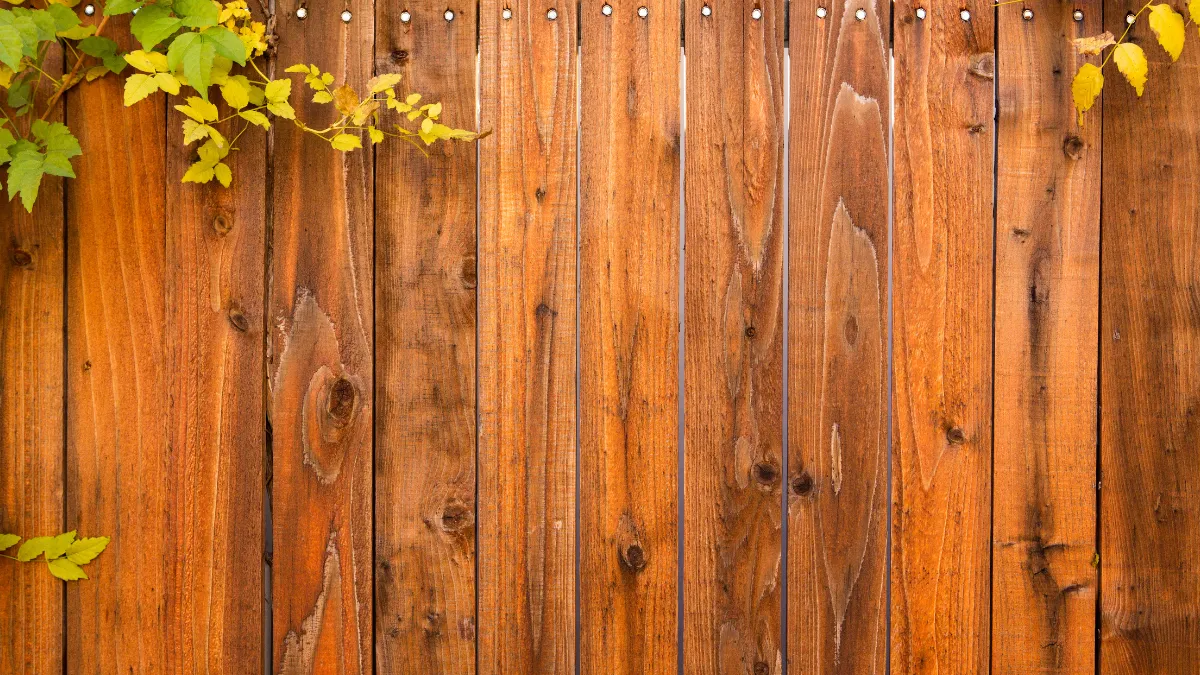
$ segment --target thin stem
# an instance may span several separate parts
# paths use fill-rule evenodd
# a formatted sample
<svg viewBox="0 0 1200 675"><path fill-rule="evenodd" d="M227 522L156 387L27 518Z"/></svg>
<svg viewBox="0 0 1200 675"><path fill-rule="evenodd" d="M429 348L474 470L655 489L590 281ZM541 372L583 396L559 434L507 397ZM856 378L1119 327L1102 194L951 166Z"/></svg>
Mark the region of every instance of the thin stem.
<svg viewBox="0 0 1200 675"><path fill-rule="evenodd" d="M70 88L76 80L76 76L82 65L84 58L77 59L70 73L63 79L62 84L47 101L46 108L39 119L44 120L50 112L66 90ZM108 22L110 17L106 15L98 25L96 30L93 36L100 36Z"/></svg>
<svg viewBox="0 0 1200 675"><path fill-rule="evenodd" d="M1136 23L1137 18L1147 9L1151 6L1151 2L1147 2L1134 16L1134 21L1130 22L1127 22L1127 27L1108 54L1100 66L1101 71L1111 59L1116 50L1116 46L1122 44L1132 28Z"/></svg>

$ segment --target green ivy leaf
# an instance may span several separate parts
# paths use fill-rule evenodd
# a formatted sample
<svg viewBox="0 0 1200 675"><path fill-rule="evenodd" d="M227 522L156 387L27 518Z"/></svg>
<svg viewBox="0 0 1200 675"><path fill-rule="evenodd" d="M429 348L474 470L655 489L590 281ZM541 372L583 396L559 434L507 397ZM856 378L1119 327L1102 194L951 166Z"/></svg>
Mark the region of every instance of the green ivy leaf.
<svg viewBox="0 0 1200 675"><path fill-rule="evenodd" d="M53 537L34 537L25 541L19 549L16 558L22 562L27 562L32 560L43 553L47 545L53 541ZM10 201L12 197L12 171L10 168ZM36 191L36 185L34 189Z"/></svg>
<svg viewBox="0 0 1200 675"><path fill-rule="evenodd" d="M15 18L11 11L5 10L0 10L0 61L14 71L19 70L19 64L24 54L24 42L21 32L14 23Z"/></svg>
<svg viewBox="0 0 1200 675"><path fill-rule="evenodd" d="M12 133L6 129L0 128L0 163L4 163L11 160L11 156L9 153L9 148L15 144L16 140Z"/></svg>
<svg viewBox="0 0 1200 675"><path fill-rule="evenodd" d="M20 541L21 537L19 535L11 534L0 534L0 552L10 548Z"/></svg>
<svg viewBox="0 0 1200 675"><path fill-rule="evenodd" d="M104 15L108 16L126 14L142 7L144 3L140 0L108 0L105 4L104 11Z"/></svg>
<svg viewBox="0 0 1200 675"><path fill-rule="evenodd" d="M78 565L83 565L89 563L105 550L110 541L110 537L92 537L78 539L67 548L65 555L68 560Z"/></svg>
<svg viewBox="0 0 1200 675"><path fill-rule="evenodd" d="M58 4L50 4L46 10L54 20L55 24L56 32L66 31L80 25L81 21L76 13L64 5Z"/></svg>
<svg viewBox="0 0 1200 675"><path fill-rule="evenodd" d="M131 21L130 28L134 36L141 44L144 50L148 51L173 34L184 24L181 20L171 15L170 10L160 4L143 6Z"/></svg>
<svg viewBox="0 0 1200 675"><path fill-rule="evenodd" d="M118 44L114 41L108 38L100 36L93 36L81 40L78 45L79 49L89 56L100 58L111 54L115 54L119 48Z"/></svg>
<svg viewBox="0 0 1200 675"><path fill-rule="evenodd" d="M48 562L49 570L53 576L65 581L75 581L88 578L85 572L75 563L66 558L57 558Z"/></svg>
<svg viewBox="0 0 1200 675"><path fill-rule="evenodd" d="M219 20L219 8L210 0L174 0L173 10L178 16L182 17L184 26L195 28L205 28L216 25Z"/></svg>
<svg viewBox="0 0 1200 675"><path fill-rule="evenodd" d="M247 54L246 47L239 37L227 28L223 27L212 27L204 30L201 35L205 42L212 44L217 54L229 59L234 62L244 66Z"/></svg>
<svg viewBox="0 0 1200 675"><path fill-rule="evenodd" d="M187 32L175 38L168 49L168 65L173 72L181 68L188 82L207 102L207 92L211 79L216 52L212 43L202 38L199 33Z"/></svg>

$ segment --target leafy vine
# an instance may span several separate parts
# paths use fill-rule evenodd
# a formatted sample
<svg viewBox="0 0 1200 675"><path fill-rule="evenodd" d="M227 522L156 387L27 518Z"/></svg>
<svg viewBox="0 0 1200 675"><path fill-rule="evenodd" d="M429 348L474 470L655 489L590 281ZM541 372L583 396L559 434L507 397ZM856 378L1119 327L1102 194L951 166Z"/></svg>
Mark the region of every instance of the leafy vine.
<svg viewBox="0 0 1200 675"><path fill-rule="evenodd" d="M14 557L3 553L16 545L22 538L17 534L0 534L0 557L20 562L32 562L41 555L47 565L49 572L55 577L65 581L75 581L88 578L82 567L96 558L107 546L111 539L107 537L76 538L76 531L71 531L53 537L49 536L29 538L20 547Z"/></svg>

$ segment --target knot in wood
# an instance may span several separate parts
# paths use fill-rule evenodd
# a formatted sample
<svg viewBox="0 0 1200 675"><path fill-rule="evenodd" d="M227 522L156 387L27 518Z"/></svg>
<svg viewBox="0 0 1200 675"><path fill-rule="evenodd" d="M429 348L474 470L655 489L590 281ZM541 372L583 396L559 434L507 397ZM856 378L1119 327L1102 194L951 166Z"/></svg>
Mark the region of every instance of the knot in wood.
<svg viewBox="0 0 1200 675"><path fill-rule="evenodd" d="M90 360L86 360L83 364L82 369L85 371L89 371L92 367L92 363Z"/></svg>
<svg viewBox="0 0 1200 675"><path fill-rule="evenodd" d="M1084 142L1078 136L1072 135L1068 135L1064 141L1063 146L1063 151L1066 156L1073 160L1077 160L1081 159L1085 148Z"/></svg>
<svg viewBox="0 0 1200 675"><path fill-rule="evenodd" d="M753 670L754 675L769 675L770 669L768 664L761 661L754 663Z"/></svg>
<svg viewBox="0 0 1200 675"><path fill-rule="evenodd" d="M441 515L441 529L446 532L453 533L473 526L473 512L464 504L458 501L454 501L447 504L444 508Z"/></svg>
<svg viewBox="0 0 1200 675"><path fill-rule="evenodd" d="M477 287L477 261L475 256L468 256L464 258L460 268L460 279L464 288L473 289Z"/></svg>
<svg viewBox="0 0 1200 675"><path fill-rule="evenodd" d="M969 68L969 72L973 75L980 78L990 80L994 79L995 69L995 55L991 52L975 54L970 57Z"/></svg>
<svg viewBox="0 0 1200 675"><path fill-rule="evenodd" d="M813 489L814 483L810 474L806 472L801 472L792 482L791 486L794 493L800 496L805 496L811 493Z"/></svg>
<svg viewBox="0 0 1200 675"><path fill-rule="evenodd" d="M535 199L540 203L542 202L546 194L546 189L543 187L538 187L535 191Z"/></svg>
<svg viewBox="0 0 1200 675"><path fill-rule="evenodd" d="M249 322L239 308L233 306L228 313L228 318L232 326L238 331L244 333L248 331L249 327Z"/></svg>
<svg viewBox="0 0 1200 675"><path fill-rule="evenodd" d="M755 338L757 334L756 328L753 326L749 326L745 328L745 336L751 339Z"/></svg>
<svg viewBox="0 0 1200 675"><path fill-rule="evenodd" d="M27 251L19 248L11 250L10 257L13 264L18 267L27 267L31 265L33 260L31 254Z"/></svg>
<svg viewBox="0 0 1200 675"><path fill-rule="evenodd" d="M779 472L775 466L768 462L758 462L753 465L752 469L752 473L754 480L763 485L771 486L775 484L779 478Z"/></svg>
<svg viewBox="0 0 1200 675"><path fill-rule="evenodd" d="M960 445L966 442L965 432L960 427L950 427L945 434L948 442L953 445Z"/></svg>
<svg viewBox="0 0 1200 675"><path fill-rule="evenodd" d="M219 235L224 235L232 230L232 225L227 217L219 214L213 219L212 226L215 232Z"/></svg>
<svg viewBox="0 0 1200 675"><path fill-rule="evenodd" d="M852 346L856 345L859 333L859 327L855 315L848 315L844 324L844 336L847 343Z"/></svg>
<svg viewBox="0 0 1200 675"><path fill-rule="evenodd" d="M334 382L329 391L326 407L327 414L336 426L343 427L349 423L353 415L357 393L352 383L344 377L339 377Z"/></svg>
<svg viewBox="0 0 1200 675"><path fill-rule="evenodd" d="M635 572L638 572L645 568L648 562L646 555L642 547L639 543L634 543L625 548L621 554L621 560L623 564Z"/></svg>
<svg viewBox="0 0 1200 675"><path fill-rule="evenodd" d="M406 62L409 56L409 52L407 50L399 49L395 49L390 52L390 59L395 63L400 64Z"/></svg>

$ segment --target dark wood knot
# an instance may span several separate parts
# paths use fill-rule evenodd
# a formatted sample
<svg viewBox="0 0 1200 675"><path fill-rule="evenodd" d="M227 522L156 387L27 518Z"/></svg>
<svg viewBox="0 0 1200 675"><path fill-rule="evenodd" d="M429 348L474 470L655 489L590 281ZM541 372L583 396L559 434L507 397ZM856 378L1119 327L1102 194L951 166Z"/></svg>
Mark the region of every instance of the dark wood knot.
<svg viewBox="0 0 1200 675"><path fill-rule="evenodd" d="M352 383L344 377L339 377L334 383L330 389L326 407L327 413L336 426L342 427L349 423L353 415L357 393Z"/></svg>
<svg viewBox="0 0 1200 675"><path fill-rule="evenodd" d="M859 329L855 315L849 315L844 324L844 336L847 343L852 346L856 344L859 333Z"/></svg>
<svg viewBox="0 0 1200 675"><path fill-rule="evenodd" d="M28 251L21 249L13 249L11 252L10 257L13 264L18 267L27 267L31 265L33 261L32 255Z"/></svg>
<svg viewBox="0 0 1200 675"><path fill-rule="evenodd" d="M244 333L248 331L249 327L249 322L240 309L233 307L228 311L228 318L232 326L238 331Z"/></svg>
<svg viewBox="0 0 1200 675"><path fill-rule="evenodd" d="M475 256L466 256L463 260L460 270L460 277L463 287L469 289L474 289L477 285L477 261Z"/></svg>
<svg viewBox="0 0 1200 675"><path fill-rule="evenodd" d="M395 49L390 52L390 59L395 63L400 64L406 62L409 56L409 52L407 50L399 49Z"/></svg>
<svg viewBox="0 0 1200 675"><path fill-rule="evenodd" d="M1085 144L1082 139L1074 135L1070 135L1065 138L1063 145L1063 151L1066 156L1073 160L1078 160L1082 158L1085 148Z"/></svg>
<svg viewBox="0 0 1200 675"><path fill-rule="evenodd" d="M752 473L754 480L763 485L771 486L775 484L779 477L779 471L774 465L768 462L758 462L752 466Z"/></svg>
<svg viewBox="0 0 1200 675"><path fill-rule="evenodd" d="M217 215L212 222L212 226L215 232L216 232L220 235L224 235L232 230L232 225L224 215Z"/></svg>
<svg viewBox="0 0 1200 675"><path fill-rule="evenodd" d="M810 474L806 472L801 472L792 482L791 486L794 493L800 496L805 496L811 493L814 486L814 482Z"/></svg>
<svg viewBox="0 0 1200 675"><path fill-rule="evenodd" d="M960 445L966 442L965 432L960 427L950 427L946 433L946 438L949 443L953 445Z"/></svg>
<svg viewBox="0 0 1200 675"><path fill-rule="evenodd" d="M761 661L754 663L753 670L754 675L769 675L770 669L768 664Z"/></svg>
<svg viewBox="0 0 1200 675"><path fill-rule="evenodd" d="M464 504L457 502L453 502L446 505L443 510L441 517L441 528L446 532L456 532L472 526L474 522L472 510Z"/></svg>
<svg viewBox="0 0 1200 675"><path fill-rule="evenodd" d="M621 554L621 561L627 567L636 572L640 571L645 568L648 562L645 552L639 543L634 543L625 548Z"/></svg>
<svg viewBox="0 0 1200 675"><path fill-rule="evenodd" d="M755 338L757 334L756 328L753 326L749 326L745 328L745 336L751 339Z"/></svg>
<svg viewBox="0 0 1200 675"><path fill-rule="evenodd" d="M535 199L540 203L542 202L546 194L546 189L543 187L538 187L535 191Z"/></svg>

